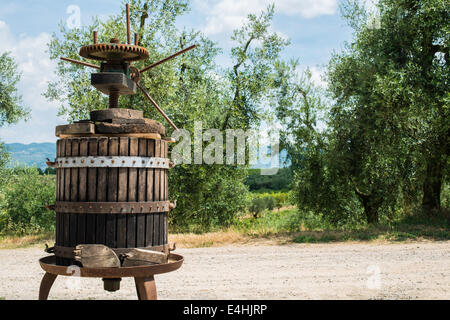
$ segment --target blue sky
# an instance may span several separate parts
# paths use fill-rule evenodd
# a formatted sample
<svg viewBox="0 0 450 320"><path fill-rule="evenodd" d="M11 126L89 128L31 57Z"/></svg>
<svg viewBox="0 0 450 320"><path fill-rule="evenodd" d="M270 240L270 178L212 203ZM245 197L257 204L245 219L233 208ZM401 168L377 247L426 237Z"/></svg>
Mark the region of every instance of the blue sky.
<svg viewBox="0 0 450 320"><path fill-rule="evenodd" d="M7 143L55 142L54 129L57 124L64 124L66 120L56 117L58 104L49 102L41 95L47 89L47 82L54 79L55 62L49 61L46 44L50 39L52 33L58 32L58 22L74 23L70 18L74 13L73 8L79 8L81 25L88 25L93 16L105 16L118 13L122 4L116 0L57 0L2 0L0 4L0 52L10 51L18 63L23 77L18 87L25 104L32 109L32 117L28 122L0 128L0 140ZM230 38L233 29L240 25L248 13L258 13L270 3L275 3L275 15L273 23L273 30L290 39L292 43L283 54L283 58L298 58L302 68L311 67L316 82L321 83L321 74L333 51L339 51L343 46L343 42L351 40L351 30L339 16L338 0L218 0L207 1L191 0L191 13L179 18L177 22L178 26L200 30L222 47L225 53L217 61L222 64L229 63L228 56L231 45Z"/></svg>

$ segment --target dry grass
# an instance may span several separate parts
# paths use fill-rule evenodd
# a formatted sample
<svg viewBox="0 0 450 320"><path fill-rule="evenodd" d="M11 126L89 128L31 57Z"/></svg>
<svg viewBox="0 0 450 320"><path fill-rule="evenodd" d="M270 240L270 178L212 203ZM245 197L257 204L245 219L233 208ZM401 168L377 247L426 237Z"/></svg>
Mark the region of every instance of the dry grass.
<svg viewBox="0 0 450 320"><path fill-rule="evenodd" d="M252 236L237 232L239 231L229 229L229 230L199 234L188 233L184 234L169 234L169 244L176 243L177 248L188 248L211 247L215 247L227 245L254 245L261 244L272 245L286 243L292 241L292 236L286 235L282 235L260 236L256 235ZM54 243L54 235L50 234L43 235L13 236L6 236L0 237L0 249L13 249L31 247L40 247L44 248L46 243L51 247Z"/></svg>
<svg viewBox="0 0 450 320"><path fill-rule="evenodd" d="M240 242L246 242L250 240L249 237L232 230L225 230L227 231L209 232L211 233L197 234L190 233L184 234L169 234L169 243L175 242L178 247L188 248L201 247L220 246L226 244L230 244Z"/></svg>
<svg viewBox="0 0 450 320"><path fill-rule="evenodd" d="M188 233L176 234L169 234L169 243L176 243L177 248L192 248L217 247L234 244L232 245L280 244L292 241L292 237L280 235L267 236L247 235L234 230L229 229L224 231L212 232L201 234ZM6 236L0 237L0 249L15 249L31 247L40 247L44 248L47 243L50 247L55 243L54 234L44 234L42 235L16 236Z"/></svg>
<svg viewBox="0 0 450 320"><path fill-rule="evenodd" d="M12 249L38 246L42 246L44 248L46 243L51 247L55 241L53 233L44 233L36 235L30 235L22 236L12 235L0 236L0 249Z"/></svg>
<svg viewBox="0 0 450 320"><path fill-rule="evenodd" d="M297 215L296 211L291 208L285 208L279 211L275 210L255 220L251 216L243 217L241 223L230 228L202 234L186 233L178 234L169 232L169 243L176 243L178 248L215 247L229 245L277 245L291 243L364 242L368 241L375 242L424 241L449 240L450 236L448 225L442 222L430 224L429 219L413 221L405 221L394 226L377 225L345 230L336 230L329 228L318 228L310 229L306 228L303 221L294 219ZM50 233L26 236L16 236L10 235L0 236L0 249L10 249L34 246L44 248L45 242L52 246L54 242L54 234Z"/></svg>
<svg viewBox="0 0 450 320"><path fill-rule="evenodd" d="M293 242L293 236L298 235L294 233L285 232L281 233L263 233L259 232L249 233L244 232L231 228L226 230L201 234L188 233L180 234L169 234L169 243L176 243L177 247L184 248L215 247L230 245L279 245Z"/></svg>
<svg viewBox="0 0 450 320"><path fill-rule="evenodd" d="M396 237L392 239L389 235L372 235L368 233L361 237L343 236L345 233L337 231L305 231L288 233L268 234L263 235L259 234L250 235L239 232L235 230L229 229L229 230L199 234L188 233L184 234L169 234L169 244L176 243L177 248L187 248L218 247L228 245L280 245L294 242L301 243L345 242L349 243L356 242L375 242L382 243L396 241L431 241L423 237L414 237L411 239L401 237L400 240ZM42 247L43 250L46 244L53 245L55 239L50 235L14 236L6 236L0 238L0 249L12 249L32 247Z"/></svg>

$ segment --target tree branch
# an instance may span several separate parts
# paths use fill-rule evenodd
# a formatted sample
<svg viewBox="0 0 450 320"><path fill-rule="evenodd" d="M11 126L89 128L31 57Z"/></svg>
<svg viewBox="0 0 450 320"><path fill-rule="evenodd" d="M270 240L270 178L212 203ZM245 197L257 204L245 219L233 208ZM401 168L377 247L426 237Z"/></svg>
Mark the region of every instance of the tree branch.
<svg viewBox="0 0 450 320"><path fill-rule="evenodd" d="M236 83L235 91L232 108L235 106L239 108L241 107L239 102L240 98L240 84L239 69L242 64L245 60L245 58L243 58L237 64L233 66L233 70L235 75ZM254 36L252 34L246 43L243 50L244 57L245 57L246 54L250 44L254 40ZM228 123L231 113L230 115L231 110L228 110L227 114L224 121L222 128L222 130L225 130L228 125Z"/></svg>
<svg viewBox="0 0 450 320"><path fill-rule="evenodd" d="M142 12L140 19L139 35L139 39L138 46L141 42L142 37L143 39L143 33L145 25L145 22L148 17L149 17L148 12L148 5L146 4L145 3Z"/></svg>

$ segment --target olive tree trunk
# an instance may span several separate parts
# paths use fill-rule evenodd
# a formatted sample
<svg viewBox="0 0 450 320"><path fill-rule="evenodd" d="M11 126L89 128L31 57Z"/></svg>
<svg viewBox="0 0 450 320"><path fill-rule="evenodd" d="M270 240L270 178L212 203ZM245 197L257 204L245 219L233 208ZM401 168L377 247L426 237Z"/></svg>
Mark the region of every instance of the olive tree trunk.
<svg viewBox="0 0 450 320"><path fill-rule="evenodd" d="M430 158L427 163L426 175L423 184L423 189L422 208L426 213L435 215L440 213L440 198L442 183L442 164L439 156Z"/></svg>

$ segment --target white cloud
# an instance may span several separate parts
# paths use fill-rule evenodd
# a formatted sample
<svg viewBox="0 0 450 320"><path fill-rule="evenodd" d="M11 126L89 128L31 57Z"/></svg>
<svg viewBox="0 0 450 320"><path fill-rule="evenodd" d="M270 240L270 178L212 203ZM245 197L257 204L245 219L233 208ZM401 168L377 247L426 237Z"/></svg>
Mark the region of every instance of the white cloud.
<svg viewBox="0 0 450 320"><path fill-rule="evenodd" d="M0 128L0 139L9 142L34 142L55 141L54 128L57 123L62 121L56 117L58 105L47 101L41 94L46 91L48 81L55 79L54 70L57 64L50 60L47 52L47 44L50 40L50 35L46 33L42 33L34 37L23 34L17 37L12 33L8 25L4 22L0 20L0 54L8 50L18 65L18 70L21 74L21 80L18 85L19 93L22 95L24 104L31 109L31 119L26 123L22 122L16 125Z"/></svg>
<svg viewBox="0 0 450 320"><path fill-rule="evenodd" d="M324 88L326 88L328 84L327 83L324 79L325 73L326 70L324 68L320 68L315 66L309 68L311 73L311 79L317 87L318 86Z"/></svg>
<svg viewBox="0 0 450 320"><path fill-rule="evenodd" d="M323 15L331 15L335 14L338 6L338 0L283 0L275 2L275 7L279 8L279 12L287 15L294 16L298 15L307 18L312 18Z"/></svg>
<svg viewBox="0 0 450 320"><path fill-rule="evenodd" d="M364 6L367 11L373 13L378 11L377 5L378 5L379 0L361 0L361 2Z"/></svg>
<svg viewBox="0 0 450 320"><path fill-rule="evenodd" d="M326 68L321 66L311 66L301 65L297 67L296 71L297 77L301 77L308 68L311 74L311 79L314 85L325 89L328 85L327 81L325 79Z"/></svg>
<svg viewBox="0 0 450 320"><path fill-rule="evenodd" d="M298 16L306 18L313 18L322 15L330 15L335 14L338 6L338 0L279 0L275 1L271 0L215 0L209 1L195 0L195 5L198 11L206 14L206 23L202 28L206 35L212 35L230 31L240 26L249 13L258 13L265 9L269 5L275 2L275 11L280 14L291 16Z"/></svg>

